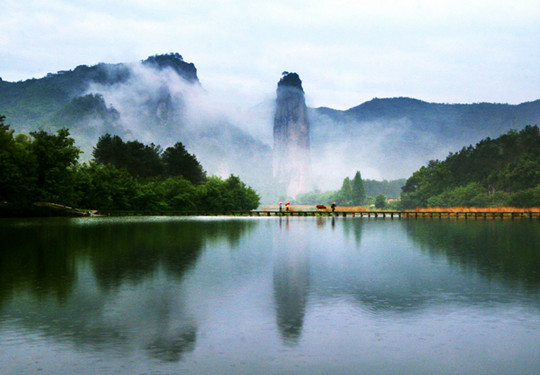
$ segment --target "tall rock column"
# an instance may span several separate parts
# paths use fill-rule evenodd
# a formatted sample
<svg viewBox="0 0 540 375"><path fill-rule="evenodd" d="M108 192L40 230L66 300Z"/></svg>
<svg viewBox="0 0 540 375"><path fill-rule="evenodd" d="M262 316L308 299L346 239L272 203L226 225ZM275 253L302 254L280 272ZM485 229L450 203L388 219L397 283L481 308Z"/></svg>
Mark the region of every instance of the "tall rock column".
<svg viewBox="0 0 540 375"><path fill-rule="evenodd" d="M311 184L310 141L310 129L302 84L298 74L285 72L278 83L275 115L273 132L274 138L273 161L273 174L276 181L284 190L287 195L293 197L300 193L310 190Z"/></svg>

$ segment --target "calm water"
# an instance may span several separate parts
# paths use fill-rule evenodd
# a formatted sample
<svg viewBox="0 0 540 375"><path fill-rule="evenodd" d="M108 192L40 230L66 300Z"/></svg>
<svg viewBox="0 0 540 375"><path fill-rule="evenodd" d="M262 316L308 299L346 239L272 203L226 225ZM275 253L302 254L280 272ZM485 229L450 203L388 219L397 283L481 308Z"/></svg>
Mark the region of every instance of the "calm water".
<svg viewBox="0 0 540 375"><path fill-rule="evenodd" d="M372 220L356 218L153 218L107 218L16 220L0 220L0 374L53 374L66 373L97 374L525 374L539 374L540 365L540 222L534 221Z"/></svg>

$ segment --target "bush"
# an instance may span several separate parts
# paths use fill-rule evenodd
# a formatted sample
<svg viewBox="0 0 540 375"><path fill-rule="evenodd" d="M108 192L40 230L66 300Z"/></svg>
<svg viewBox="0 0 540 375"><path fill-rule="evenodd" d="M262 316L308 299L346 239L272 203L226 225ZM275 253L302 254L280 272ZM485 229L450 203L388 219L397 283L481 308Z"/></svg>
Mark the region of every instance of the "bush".
<svg viewBox="0 0 540 375"><path fill-rule="evenodd" d="M537 185L536 187L520 191L510 196L508 201L508 205L515 207L540 207L540 185Z"/></svg>

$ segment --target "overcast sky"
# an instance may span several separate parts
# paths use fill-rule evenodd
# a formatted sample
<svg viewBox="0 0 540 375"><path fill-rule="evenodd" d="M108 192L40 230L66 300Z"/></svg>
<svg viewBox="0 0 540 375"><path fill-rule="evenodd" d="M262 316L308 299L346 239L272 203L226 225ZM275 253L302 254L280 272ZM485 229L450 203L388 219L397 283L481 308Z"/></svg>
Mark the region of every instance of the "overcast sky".
<svg viewBox="0 0 540 375"><path fill-rule="evenodd" d="M407 96L433 102L456 103L490 102L517 103L540 99L540 0L399 1L235 0L229 1L195 0L120 0L0 0L0 77L8 82L43 76L49 72L72 69L81 64L135 62L154 54L177 52L197 67L200 81L207 90L239 103L252 105L274 96L276 85L283 71L296 71L303 81L308 105L346 109L376 97Z"/></svg>

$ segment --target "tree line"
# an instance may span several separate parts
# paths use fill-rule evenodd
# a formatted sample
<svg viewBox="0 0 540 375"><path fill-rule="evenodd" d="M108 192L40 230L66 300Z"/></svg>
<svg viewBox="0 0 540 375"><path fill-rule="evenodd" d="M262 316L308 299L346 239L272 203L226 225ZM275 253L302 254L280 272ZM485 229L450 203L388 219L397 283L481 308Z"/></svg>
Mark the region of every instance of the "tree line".
<svg viewBox="0 0 540 375"><path fill-rule="evenodd" d="M401 202L403 208L469 206L483 207L494 206L540 207L540 134L538 126L529 125L520 131L512 130L495 139L486 138L474 146L469 146L456 153L452 153L443 161L433 160L418 170L408 179L402 189Z"/></svg>
<svg viewBox="0 0 540 375"><path fill-rule="evenodd" d="M327 192L316 191L299 194L295 199L295 203L312 205L319 204L327 204L334 202L341 206L352 206L375 205L376 208L387 208L387 196L382 192L387 192L396 196L395 190L400 188L402 183L406 180L385 181L363 180L359 171L357 171L352 179L348 177L344 178L341 188L336 191L325 191Z"/></svg>
<svg viewBox="0 0 540 375"><path fill-rule="evenodd" d="M181 142L164 150L158 145L146 145L137 141L124 141L119 137L106 134L100 138L93 150L93 160L87 163L79 163L80 149L76 146L67 129L60 129L54 134L40 130L28 134L15 134L5 122L5 117L0 114L0 205L5 213L15 209L32 208L35 202L50 202L78 208L103 210L173 210L223 212L234 210L249 210L259 206L259 195L236 176L231 175L226 179L214 176L208 176L194 155L189 154Z"/></svg>

